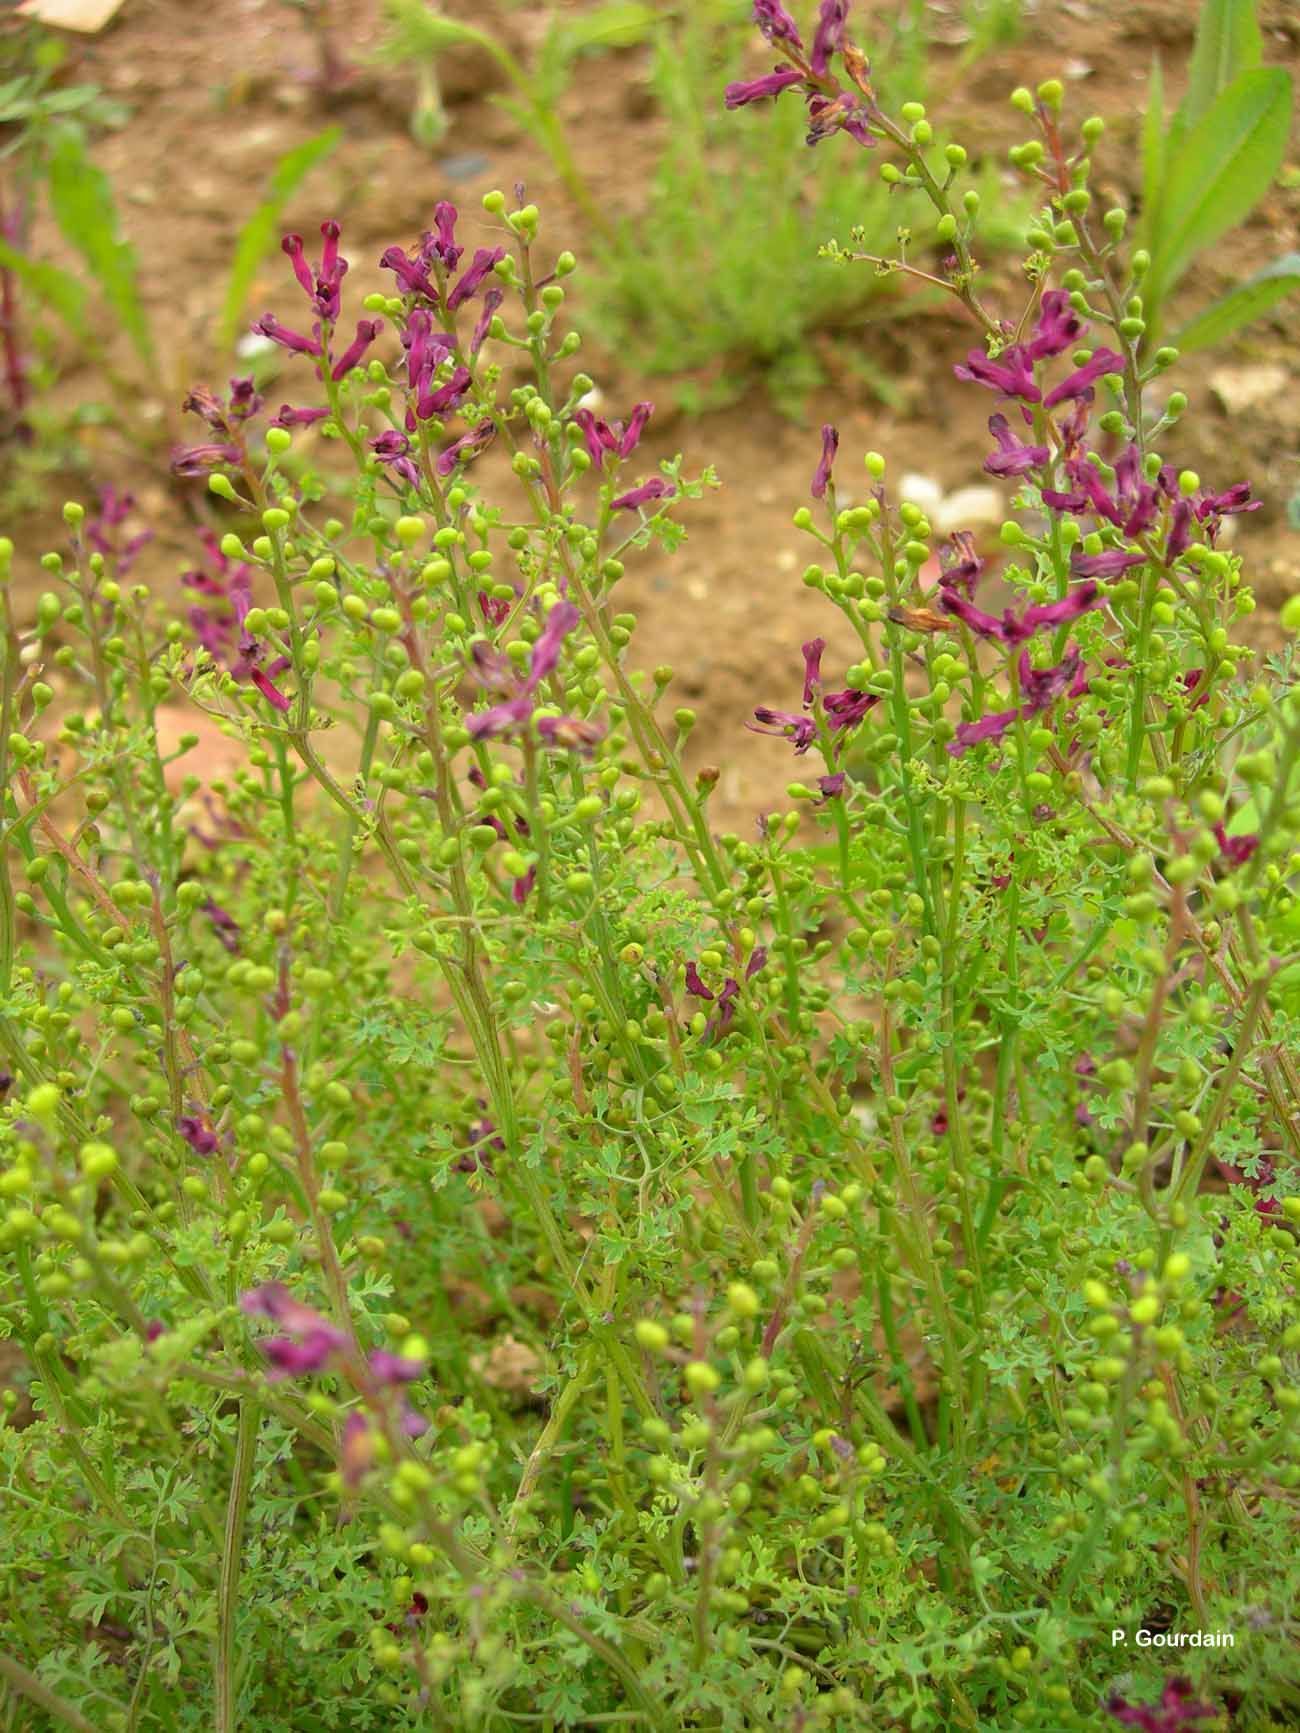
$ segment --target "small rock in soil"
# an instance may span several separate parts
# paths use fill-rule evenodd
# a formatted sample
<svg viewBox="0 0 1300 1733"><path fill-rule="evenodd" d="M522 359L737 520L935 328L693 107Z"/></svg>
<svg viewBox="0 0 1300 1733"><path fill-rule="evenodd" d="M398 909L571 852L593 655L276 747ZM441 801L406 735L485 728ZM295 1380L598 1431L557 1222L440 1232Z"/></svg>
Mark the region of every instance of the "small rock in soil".
<svg viewBox="0 0 1300 1733"><path fill-rule="evenodd" d="M1287 390L1289 382L1288 370L1275 362L1216 369L1209 377L1210 389L1219 405L1230 415L1234 416L1268 404Z"/></svg>

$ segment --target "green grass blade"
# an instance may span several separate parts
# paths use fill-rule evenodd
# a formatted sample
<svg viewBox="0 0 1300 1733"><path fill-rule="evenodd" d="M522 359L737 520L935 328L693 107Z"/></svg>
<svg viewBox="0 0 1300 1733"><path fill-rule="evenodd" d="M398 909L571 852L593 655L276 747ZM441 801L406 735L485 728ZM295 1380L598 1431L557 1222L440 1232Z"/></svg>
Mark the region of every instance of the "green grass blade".
<svg viewBox="0 0 1300 1733"><path fill-rule="evenodd" d="M1157 308L1202 251L1247 217L1267 191L1282 164L1290 128L1291 82L1281 68L1267 68L1245 73L1217 99L1168 167L1158 220L1149 245L1154 259L1144 294Z"/></svg>
<svg viewBox="0 0 1300 1733"><path fill-rule="evenodd" d="M1167 158L1163 73L1159 56L1154 56L1147 86L1147 99L1142 132L1142 160L1143 186L1142 209L1139 237L1143 245L1149 247L1158 225Z"/></svg>
<svg viewBox="0 0 1300 1733"><path fill-rule="evenodd" d="M1184 353L1215 346L1258 318L1281 300L1300 291L1300 253L1291 253L1276 260L1246 281L1238 285L1192 319L1171 337L1171 343Z"/></svg>
<svg viewBox="0 0 1300 1733"><path fill-rule="evenodd" d="M89 159L80 130L70 126L59 128L48 158L47 181L51 209L60 232L84 260L90 274L143 362L152 369L155 355L147 317L139 291L134 248L120 235L118 214L108 176Z"/></svg>
<svg viewBox="0 0 1300 1733"><path fill-rule="evenodd" d="M1205 0L1197 28L1187 91L1176 121L1184 131L1191 131L1209 111L1219 96L1243 73L1255 70L1262 64L1262 43L1256 16L1256 0Z"/></svg>
<svg viewBox="0 0 1300 1733"><path fill-rule="evenodd" d="M33 259L0 239L0 269L10 270L19 281L39 302L55 312L72 331L79 336L84 333L86 292L80 283L68 273L46 261Z"/></svg>

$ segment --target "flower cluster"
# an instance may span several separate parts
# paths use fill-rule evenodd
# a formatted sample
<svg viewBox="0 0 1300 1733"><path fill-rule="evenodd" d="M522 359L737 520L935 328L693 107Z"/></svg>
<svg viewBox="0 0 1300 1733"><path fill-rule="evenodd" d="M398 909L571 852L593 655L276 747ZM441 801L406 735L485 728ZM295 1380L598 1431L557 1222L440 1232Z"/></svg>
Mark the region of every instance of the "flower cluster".
<svg viewBox="0 0 1300 1733"><path fill-rule="evenodd" d="M725 104L731 110L776 97L788 89L799 89L804 97L809 122L808 143L813 144L842 131L866 148L877 144L869 126L880 116L868 80L868 68L865 59L846 34L849 0L822 0L811 48L807 48L793 18L780 0L754 0L753 19L764 38L782 55L782 61L772 72L755 79L734 82L726 87ZM840 55L853 88L846 89L831 71L833 59Z"/></svg>

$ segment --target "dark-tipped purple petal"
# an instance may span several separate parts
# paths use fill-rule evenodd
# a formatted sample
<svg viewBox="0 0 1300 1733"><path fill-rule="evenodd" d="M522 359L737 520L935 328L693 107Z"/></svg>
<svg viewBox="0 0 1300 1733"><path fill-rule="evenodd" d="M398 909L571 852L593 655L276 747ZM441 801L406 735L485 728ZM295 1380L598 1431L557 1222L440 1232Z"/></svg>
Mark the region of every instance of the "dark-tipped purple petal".
<svg viewBox="0 0 1300 1733"><path fill-rule="evenodd" d="M986 472L1003 477L1018 476L1047 463L1050 454L1048 446L1030 445L1018 439L1012 432L1006 416L998 413L989 419L988 426L999 448L986 459L983 466Z"/></svg>
<svg viewBox="0 0 1300 1733"><path fill-rule="evenodd" d="M780 736L793 741L796 756L806 753L817 737L817 726L810 717L781 711L765 706L759 706L754 709L755 722L746 722L745 727L755 732Z"/></svg>
<svg viewBox="0 0 1300 1733"><path fill-rule="evenodd" d="M782 67L756 79L736 81L727 86L724 94L725 106L732 110L757 102L777 97L785 90L803 82L803 75L792 67Z"/></svg>
<svg viewBox="0 0 1300 1733"><path fill-rule="evenodd" d="M821 456L812 480L810 491L813 499L820 499L824 497L831 480L832 468L838 448L839 438L837 429L832 424L824 424L821 431L822 443Z"/></svg>
<svg viewBox="0 0 1300 1733"><path fill-rule="evenodd" d="M1043 401L1048 410L1063 402L1077 399L1105 374L1122 373L1124 366L1123 357L1111 350L1103 347L1097 350L1086 363L1071 373L1047 394Z"/></svg>
<svg viewBox="0 0 1300 1733"><path fill-rule="evenodd" d="M848 6L848 0L821 0L818 19L810 61L813 73L819 77L825 77L829 69L830 58L843 47Z"/></svg>
<svg viewBox="0 0 1300 1733"><path fill-rule="evenodd" d="M801 647L804 663L803 703L806 708L811 704L816 690L820 684L820 666L821 658L826 648L826 641L819 637L804 643Z"/></svg>
<svg viewBox="0 0 1300 1733"><path fill-rule="evenodd" d="M1032 364L1023 347L1013 345L1002 352L996 360L990 358L984 351L976 350L969 352L965 363L954 366L955 375L963 381L978 383L1005 396L1017 398L1028 403L1038 403L1043 395L1034 378Z"/></svg>
<svg viewBox="0 0 1300 1733"><path fill-rule="evenodd" d="M753 16L755 24L766 39L775 45L784 43L801 52L804 46L795 21L780 0L754 0Z"/></svg>
<svg viewBox="0 0 1300 1733"><path fill-rule="evenodd" d="M675 490L667 481L660 477L654 477L635 488L611 500L611 510L635 510L646 504L666 498L673 497Z"/></svg>
<svg viewBox="0 0 1300 1733"><path fill-rule="evenodd" d="M1083 322L1071 306L1068 292L1059 289L1048 291L1044 294L1034 332L1026 347L1031 358L1036 360L1054 357L1075 346L1083 330Z"/></svg>

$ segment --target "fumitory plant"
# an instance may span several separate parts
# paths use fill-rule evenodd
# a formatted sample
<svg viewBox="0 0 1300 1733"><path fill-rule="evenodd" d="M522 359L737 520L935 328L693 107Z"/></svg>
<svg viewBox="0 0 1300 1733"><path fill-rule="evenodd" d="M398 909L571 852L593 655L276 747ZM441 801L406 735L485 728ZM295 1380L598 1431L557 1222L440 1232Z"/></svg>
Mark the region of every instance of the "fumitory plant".
<svg viewBox="0 0 1300 1733"><path fill-rule="evenodd" d="M938 540L877 453L848 452L829 425L794 525L809 538L807 634L735 723L735 748L798 780L743 833L723 829L668 667L642 668L619 581L645 548L673 549L710 474L647 458L648 402L597 415L563 313L573 256L545 249L533 205L487 197L494 241L473 251L448 204L418 245L382 255L392 286L351 308L339 225L283 243L298 295L258 320L300 382L278 408L242 379L191 395L197 437L174 458L225 514L196 552L180 613L128 571L139 537L123 500L72 505L33 611L3 591L0 967L4 1572L0 1680L8 1726L105 1730L482 1728L1271 1729L1295 1724L1300 1436L1297 699L1291 651L1259 662L1234 633L1254 604L1231 528L1256 505L1247 481L1180 470L1170 349L1143 356L1142 264L1087 184L1101 122L1068 120L1056 82L1022 94L1053 188L1018 292L980 275L979 209L917 106L886 115L838 0L805 32L777 0L757 3L776 69L727 99L803 101L822 148L875 152L900 202L928 201L972 332L956 370L990 407L987 470L1009 489L1001 541ZM238 768L187 771L205 734Z"/></svg>

